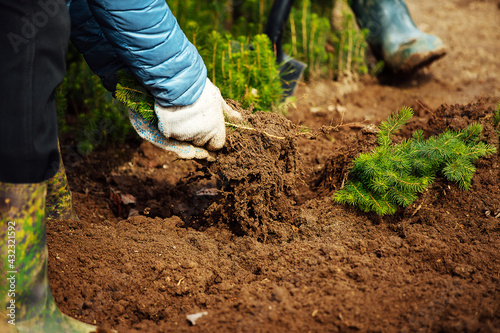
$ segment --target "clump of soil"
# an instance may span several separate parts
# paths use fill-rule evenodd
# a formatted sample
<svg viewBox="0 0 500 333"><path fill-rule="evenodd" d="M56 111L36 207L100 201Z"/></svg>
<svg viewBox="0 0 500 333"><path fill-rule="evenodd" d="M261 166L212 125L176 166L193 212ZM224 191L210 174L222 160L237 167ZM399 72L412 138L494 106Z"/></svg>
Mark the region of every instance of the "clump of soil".
<svg viewBox="0 0 500 333"><path fill-rule="evenodd" d="M297 186L301 179L301 161L297 146L297 127L285 118L277 114L272 113L258 112L253 114L249 111L241 109L238 104L232 104L243 114L248 126L256 130L236 128L228 130L226 146L217 155L217 160L212 163L207 163L203 169L206 174L213 175L217 178L219 194L211 203L199 219L199 223L206 224L227 223L236 235L249 235L265 242L269 236L284 239L288 238L286 230L291 230L290 222L294 213L295 199Z"/></svg>
<svg viewBox="0 0 500 333"><path fill-rule="evenodd" d="M359 154L370 151L376 147L376 130L373 130L374 126L369 126L370 130L361 130L358 134L351 137L348 140L344 145L334 147L333 151L325 163L325 166L319 171L314 183L314 187L315 191L320 191L326 194L338 189L342 188L348 176L350 167L352 162Z"/></svg>

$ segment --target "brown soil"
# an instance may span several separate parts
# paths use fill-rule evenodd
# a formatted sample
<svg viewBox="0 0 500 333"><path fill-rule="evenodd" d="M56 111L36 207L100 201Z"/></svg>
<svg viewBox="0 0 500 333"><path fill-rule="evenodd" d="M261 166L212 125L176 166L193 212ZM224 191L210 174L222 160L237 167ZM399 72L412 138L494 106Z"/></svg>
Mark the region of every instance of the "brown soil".
<svg viewBox="0 0 500 333"><path fill-rule="evenodd" d="M498 136L491 124L491 115L500 97L500 26L500 12L497 1L423 1L407 1L416 22L425 30L439 35L450 47L448 56L405 81L387 78L382 81L367 79L340 83L319 81L301 85L296 94L298 101L289 107L287 118L269 114L246 114L251 125L268 134L245 130L229 130L227 144L213 164L184 161L145 142L96 152L83 159L66 146L64 155L79 221L49 221L48 229L50 286L62 311L85 322L98 324L127 332L500 332L500 154L479 159L471 191L461 191L455 184L440 178L411 206L391 216L382 217L333 203L330 196L344 183L350 163L355 156L376 146L374 126L404 104L413 107L416 115L397 137L408 138L415 129L423 129L426 136L437 134L448 128L459 129L474 121L484 124L484 140L498 147ZM186 316L204 311L208 313L191 325ZM336 130L319 130L321 126L338 126ZM307 134L301 131L303 125L313 130Z"/></svg>

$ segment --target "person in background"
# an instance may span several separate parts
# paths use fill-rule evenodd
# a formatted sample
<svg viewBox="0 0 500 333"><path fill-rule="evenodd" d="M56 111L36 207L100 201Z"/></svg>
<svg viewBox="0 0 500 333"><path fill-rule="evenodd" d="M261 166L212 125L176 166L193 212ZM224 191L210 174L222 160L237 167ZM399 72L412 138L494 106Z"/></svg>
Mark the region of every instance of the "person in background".
<svg viewBox="0 0 500 333"><path fill-rule="evenodd" d="M225 142L225 117L232 121L238 121L242 117L226 104L219 91L208 79L205 66L196 48L188 41L164 0L125 1L91 0L28 0L18 1L0 0L0 74L0 248L0 332L94 332L96 328L61 313L54 300L47 279L46 217L57 219L76 219L58 145L56 107L53 94L65 75L65 58L69 37L85 58L93 72L100 76L105 87L113 93L117 83L116 72L121 69L128 69L155 98L155 112L159 119L157 126L145 121L139 115L129 110L130 121L141 137L166 150L174 152L182 158L212 159L214 150L222 148Z"/></svg>
<svg viewBox="0 0 500 333"><path fill-rule="evenodd" d="M403 0L353 0L349 2L359 27L368 31L367 41L373 53L379 60L383 60L389 70L395 73L410 73L428 65L446 54L446 48L439 37L427 34L417 28L409 13L407 6ZM295 0L274 0L268 19L265 32L274 45L276 57L282 74L282 84L285 97L291 96L296 88L297 83L306 67L304 63L292 58L285 53L282 47L282 37L290 12Z"/></svg>
<svg viewBox="0 0 500 333"><path fill-rule="evenodd" d="M397 73L410 73L430 64L446 54L446 48L439 37L425 33L418 29L411 17L407 7L403 0L352 0L350 6L360 27L369 31L367 41L375 56L379 59L383 60L390 70Z"/></svg>

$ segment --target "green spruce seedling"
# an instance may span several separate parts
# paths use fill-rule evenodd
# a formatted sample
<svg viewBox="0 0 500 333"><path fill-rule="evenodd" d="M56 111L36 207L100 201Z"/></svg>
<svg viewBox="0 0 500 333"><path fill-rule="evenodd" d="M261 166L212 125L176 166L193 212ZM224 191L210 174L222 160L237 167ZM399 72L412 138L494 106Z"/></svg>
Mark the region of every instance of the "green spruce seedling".
<svg viewBox="0 0 500 333"><path fill-rule="evenodd" d="M127 70L122 70L117 73L118 79L118 83L116 88L115 97L126 106L139 114L146 120L152 123L157 123L158 119L156 114L154 111L154 98L150 92L146 90L132 74ZM237 124L226 121L225 123L226 127L230 128L250 131L257 132L276 139L282 140L286 137L277 136L267 133L267 132L252 128L249 124L242 123Z"/></svg>
<svg viewBox="0 0 500 333"><path fill-rule="evenodd" d="M115 97L127 107L141 115L144 119L153 123L157 123L158 119L154 111L154 98L138 81L128 70L121 70L117 73L118 79L118 83L116 88Z"/></svg>
<svg viewBox="0 0 500 333"><path fill-rule="evenodd" d="M494 111L493 118L493 125L496 131L500 138L500 100L497 105L497 109Z"/></svg>
<svg viewBox="0 0 500 333"><path fill-rule="evenodd" d="M381 123L377 138L378 147L371 152L358 155L353 162L345 187L335 193L333 199L336 203L350 204L366 212L372 211L380 215L394 214L399 206L406 207L410 205L418 198L418 194L426 190L438 176L442 176L451 181L456 182L461 189L468 190L471 186L471 181L475 171L474 163L482 156L493 154L497 148L480 141L483 127L476 122L459 131L446 130L438 136L432 136L425 140L421 130L414 133L412 138L404 140L398 144L393 144L393 136L398 131L412 118L413 112L412 108L405 107L393 114L385 121Z"/></svg>

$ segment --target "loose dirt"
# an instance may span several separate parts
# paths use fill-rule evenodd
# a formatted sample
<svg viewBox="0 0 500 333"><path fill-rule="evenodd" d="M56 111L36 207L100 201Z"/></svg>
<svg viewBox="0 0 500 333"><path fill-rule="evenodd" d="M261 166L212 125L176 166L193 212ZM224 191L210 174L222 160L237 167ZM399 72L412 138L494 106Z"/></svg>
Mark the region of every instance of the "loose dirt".
<svg viewBox="0 0 500 333"><path fill-rule="evenodd" d="M438 134L447 128L460 129L474 121L484 124L483 140L498 147L498 136L491 124L491 115L500 97L500 26L500 12L497 1L447 1L438 3L428 0L407 1L416 23L427 31L439 35L449 47L448 56L405 81L392 78L351 80L343 83L318 81L300 85L296 93L298 100L289 106L286 117L261 113L247 114L249 125L267 133L241 129L228 129L228 141L215 163L184 161L145 142L131 142L119 148L97 151L84 158L76 155L68 144L62 147L79 221L48 221L49 281L60 310L83 321L132 332L500 332L500 154L479 159L471 191L461 191L457 185L440 178L413 205L390 216L382 217L333 203L330 196L344 184L352 158L376 146L375 127L391 113L405 105L415 108L415 116L398 135L399 140L422 128L426 136ZM185 316L206 311L193 325Z"/></svg>

